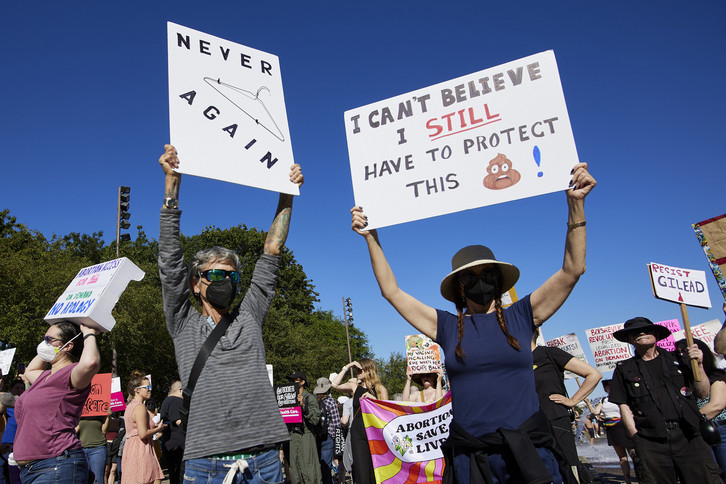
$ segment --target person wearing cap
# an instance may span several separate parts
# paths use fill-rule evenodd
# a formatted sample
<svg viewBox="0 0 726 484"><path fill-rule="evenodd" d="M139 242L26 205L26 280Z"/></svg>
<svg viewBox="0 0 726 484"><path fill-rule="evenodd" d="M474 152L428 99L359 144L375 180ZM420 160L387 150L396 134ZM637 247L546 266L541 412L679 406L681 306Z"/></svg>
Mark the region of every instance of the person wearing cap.
<svg viewBox="0 0 726 484"><path fill-rule="evenodd" d="M289 231L293 199L292 195L280 194L278 206L264 243L263 251L255 265L251 280L240 303L233 306L240 280L240 264L238 255L230 249L217 246L198 251L187 269L181 244L179 198L181 174L175 171L181 164L176 149L166 144L159 162L165 176L165 197L160 213L159 252L158 262L166 325L173 342L181 381L187 386L196 359L212 331L225 316L231 319L230 324L205 363L189 403L184 454L185 468L184 481L194 480L220 484L228 474L233 484L282 481L283 477L277 446L290 439L268 376L261 328L275 294L281 252ZM210 210L218 211L233 206L226 197L202 197ZM304 182L300 165L291 166L289 181L300 186ZM189 298L190 292L201 308L201 313Z"/></svg>
<svg viewBox="0 0 726 484"><path fill-rule="evenodd" d="M619 405L622 421L635 446L636 452L656 483L696 483L721 482L719 471L709 447L700 434L700 414L696 405L696 398L707 398L710 385L702 364L703 354L695 343L688 348L688 358L696 361L699 379L692 378L690 369L685 369L672 353L657 346L657 341L668 337L672 333L663 326L654 324L644 317L636 317L625 322L622 329L613 333L615 339L633 345L635 354L632 358L618 362L613 376L609 398L611 402Z"/></svg>
<svg viewBox="0 0 726 484"><path fill-rule="evenodd" d="M564 476L570 483L574 478L565 460L556 460L552 451L555 446L546 418L540 411L532 370L533 360L527 344L531 339L535 328L550 318L565 301L585 270L586 235L584 201L596 184L585 163L579 163L572 170L572 179L567 194L568 214L564 261L561 269L532 293L506 308L502 307L501 296L513 287L519 276L519 271L514 265L497 260L489 248L479 245L464 247L452 258L452 270L441 282L441 296L455 304L457 314L435 309L419 301L401 289L385 257L375 230L366 230L367 220L360 206L352 209L352 229L364 237L367 244L373 270L383 296L416 329L438 343L444 351L446 368L451 388L453 419L446 447L448 458L444 479L461 483L492 481L509 482L532 480L561 482Z"/></svg>
<svg viewBox="0 0 726 484"><path fill-rule="evenodd" d="M299 387L297 399L302 411L303 422L298 424L288 424L290 435L289 451L286 456L290 471L290 477L292 484L318 484L322 481L320 462L316 440L315 429L320 419L321 412L316 398L305 389L309 385L305 373L297 371L287 377L291 383L296 383Z"/></svg>
<svg viewBox="0 0 726 484"><path fill-rule="evenodd" d="M331 383L328 378L322 377L317 380L313 393L318 400L318 404L321 408L321 413L327 414L327 423L324 435L319 435L318 442L322 480L323 484L328 484L332 482L332 476L331 471L333 462L335 447L335 437L337 429L340 428L340 416L337 404L330 394Z"/></svg>

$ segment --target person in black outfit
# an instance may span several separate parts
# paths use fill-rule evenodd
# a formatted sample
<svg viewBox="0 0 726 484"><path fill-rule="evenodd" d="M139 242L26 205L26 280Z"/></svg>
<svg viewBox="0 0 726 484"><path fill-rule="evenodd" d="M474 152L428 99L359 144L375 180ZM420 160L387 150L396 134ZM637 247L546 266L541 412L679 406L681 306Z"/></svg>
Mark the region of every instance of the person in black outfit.
<svg viewBox="0 0 726 484"><path fill-rule="evenodd" d="M673 354L656 346L656 342L670 335L669 330L640 316L625 322L624 328L614 333L615 339L634 345L635 357L617 363L611 386L610 401L619 405L623 422L635 445L636 451L656 483L694 483L722 482L712 452L701 436L699 429L700 416L695 401L695 397L704 398L708 396L710 385L702 364L702 353L696 344L688 347L688 357L697 362L700 381L693 381L690 371L686 370Z"/></svg>
<svg viewBox="0 0 726 484"><path fill-rule="evenodd" d="M169 480L170 484L182 484L184 473L184 465L183 458L185 439L185 435L181 428L181 417L179 412L183 405L182 382L178 380L173 382L167 397L163 402L160 410L162 421L168 425L162 434L161 441L161 448L169 473Z"/></svg>
<svg viewBox="0 0 726 484"><path fill-rule="evenodd" d="M578 458L572 426L574 415L573 407L586 398L595 388L602 377L600 371L557 347L539 346L535 343L540 332L538 328L534 333L531 343L535 384L540 406L550 423L554 437L564 454L575 475L577 475ZM585 379L572 398L568 397L564 381L564 373L565 369Z"/></svg>

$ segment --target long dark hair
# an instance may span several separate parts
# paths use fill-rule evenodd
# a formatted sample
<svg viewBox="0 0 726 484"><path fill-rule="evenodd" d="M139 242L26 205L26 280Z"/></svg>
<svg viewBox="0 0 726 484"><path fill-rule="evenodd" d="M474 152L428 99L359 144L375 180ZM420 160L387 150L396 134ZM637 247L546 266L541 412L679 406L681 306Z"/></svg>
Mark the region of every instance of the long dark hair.
<svg viewBox="0 0 726 484"><path fill-rule="evenodd" d="M59 336L62 342L62 346L72 340L72 349L68 352L73 361L78 361L83 351L84 346L84 342L83 338L78 336L81 333L79 325L66 321L62 321L54 324L58 328L60 332Z"/></svg>
<svg viewBox="0 0 726 484"><path fill-rule="evenodd" d="M706 343L699 339L693 337L693 341L703 353L703 367L705 372L711 383L715 381L722 381L726 382L726 371L725 371L716 367L716 358L714 354ZM676 342L676 354L682 366L688 371L692 373L689 359L687 353L687 341L683 339Z"/></svg>
<svg viewBox="0 0 726 484"><path fill-rule="evenodd" d="M497 269L498 275L495 281L495 295L494 299L495 305L496 317L501 330L505 336L509 345L518 350L522 349L517 339L509 333L504 315L501 301L502 293L500 289L501 285L501 272ZM457 314L458 341L455 352L457 359L464 359L465 355L461 347L464 326L463 321L464 316L463 312L466 307L466 298L461 289L458 297L455 302Z"/></svg>

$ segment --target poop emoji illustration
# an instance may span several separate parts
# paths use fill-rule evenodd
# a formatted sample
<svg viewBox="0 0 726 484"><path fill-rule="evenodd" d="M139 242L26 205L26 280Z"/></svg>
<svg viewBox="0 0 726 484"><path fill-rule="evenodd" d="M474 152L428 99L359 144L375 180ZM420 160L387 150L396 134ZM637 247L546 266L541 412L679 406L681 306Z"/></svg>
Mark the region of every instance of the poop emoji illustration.
<svg viewBox="0 0 726 484"><path fill-rule="evenodd" d="M518 171L512 168L512 162L504 155L500 153L490 161L487 170L488 174L483 181L484 186L489 189L496 190L507 188L519 182L521 175Z"/></svg>

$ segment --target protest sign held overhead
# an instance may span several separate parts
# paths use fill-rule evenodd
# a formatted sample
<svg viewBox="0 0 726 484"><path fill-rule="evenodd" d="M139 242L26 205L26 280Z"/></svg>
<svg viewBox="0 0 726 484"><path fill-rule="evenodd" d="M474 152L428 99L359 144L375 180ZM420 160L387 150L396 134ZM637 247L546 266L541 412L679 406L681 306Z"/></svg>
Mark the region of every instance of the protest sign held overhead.
<svg viewBox="0 0 726 484"><path fill-rule="evenodd" d="M82 409L81 417L92 416L106 416L111 403L111 395L112 377L111 373L105 373L101 374L96 374L91 381L91 389Z"/></svg>
<svg viewBox="0 0 726 484"><path fill-rule="evenodd" d="M407 369L415 374L424 373L433 373L442 369L440 346L423 334L406 336L405 340L407 363Z"/></svg>
<svg viewBox="0 0 726 484"><path fill-rule="evenodd" d="M302 410L297 399L297 396L299 392L299 383L291 384L274 387L278 405L282 416L285 423L302 423L303 419L302 414Z"/></svg>
<svg viewBox="0 0 726 484"><path fill-rule="evenodd" d="M726 213L717 217L700 222L692 225L701 246L708 260L713 273L724 298L726 298L726 279L723 272L726 271Z"/></svg>
<svg viewBox="0 0 726 484"><path fill-rule="evenodd" d="M289 169L294 162L284 99L280 66L277 56L172 23L168 22L168 52L169 104L171 143L176 147L180 158L179 172L295 195L299 194L298 186L288 180Z"/></svg>
<svg viewBox="0 0 726 484"><path fill-rule="evenodd" d="M17 348L11 348L4 350L0 351L0 370L2 371L2 375L8 375L10 371L10 368Z"/></svg>
<svg viewBox="0 0 726 484"><path fill-rule="evenodd" d="M715 353L714 342L716 336L722 327L722 323L718 320L712 320L701 324L693 326L691 328L692 337L700 340L707 344L711 350ZM675 341L678 341L686 338L685 332L684 330L680 330L673 333L672 335Z"/></svg>
<svg viewBox="0 0 726 484"><path fill-rule="evenodd" d="M621 361L629 358L633 355L631 347L628 343L620 342L614 338L613 333L623 328L623 323L611 325L585 330L591 350L594 357L597 369L602 372L608 372L614 370L618 361Z"/></svg>
<svg viewBox="0 0 726 484"><path fill-rule="evenodd" d="M549 347L556 347L570 354L574 357L583 362L589 364L585 355L582 347L575 333L570 333L548 341L545 343ZM579 376L565 369L564 374L564 379L574 379Z"/></svg>
<svg viewBox="0 0 726 484"><path fill-rule="evenodd" d="M356 205L364 208L371 229L568 189L571 169L578 159L554 53L548 51L345 112L345 124Z"/></svg>
<svg viewBox="0 0 726 484"><path fill-rule="evenodd" d="M431 404L420 405L370 399L360 399L361 410L373 464L376 482L393 484L442 482L444 463L441 445L448 437L452 413L450 393L446 393L443 398Z"/></svg>
<svg viewBox="0 0 726 484"><path fill-rule="evenodd" d="M139 281L144 277L145 273L126 257L117 259L81 269L45 316L45 321L52 325L57 322L65 320L99 329L103 332L111 330L115 324L111 311L131 280Z"/></svg>
<svg viewBox="0 0 726 484"><path fill-rule="evenodd" d="M653 292L656 298L686 305L707 308L711 307L710 297L707 288L705 272L701 271L667 266L662 264L650 263L648 267Z"/></svg>

